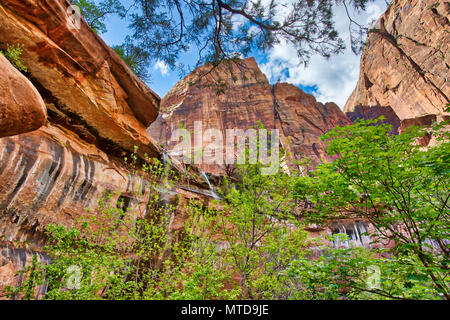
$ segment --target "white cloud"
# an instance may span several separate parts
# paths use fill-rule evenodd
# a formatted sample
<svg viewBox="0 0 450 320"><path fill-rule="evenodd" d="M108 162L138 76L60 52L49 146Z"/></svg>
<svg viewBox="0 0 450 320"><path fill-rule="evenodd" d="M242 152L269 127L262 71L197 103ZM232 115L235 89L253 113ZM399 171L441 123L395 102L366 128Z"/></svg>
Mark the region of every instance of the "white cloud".
<svg viewBox="0 0 450 320"><path fill-rule="evenodd" d="M267 76L271 82L281 81L291 83L295 85L312 86L316 85L319 91L315 95L318 100L322 102L327 102L332 101L338 104L342 108L355 86L359 75L360 57L356 55L351 51L350 44L350 40L348 28L349 22L343 7L336 7L335 16L336 27L341 36L344 40L347 48L343 53L332 57L328 60L318 55L312 56L307 68L298 64L299 60L294 49L291 45L282 44L275 46L268 56L268 61L260 65L261 69ZM366 12L359 14L355 12L352 13L355 19L363 23L369 23L380 16L387 6L384 0L377 0L368 6ZM287 68L289 75L284 72Z"/></svg>
<svg viewBox="0 0 450 320"><path fill-rule="evenodd" d="M154 70L159 70L160 72L163 76L167 75L169 71L169 66L163 61L159 60L155 63L154 68Z"/></svg>

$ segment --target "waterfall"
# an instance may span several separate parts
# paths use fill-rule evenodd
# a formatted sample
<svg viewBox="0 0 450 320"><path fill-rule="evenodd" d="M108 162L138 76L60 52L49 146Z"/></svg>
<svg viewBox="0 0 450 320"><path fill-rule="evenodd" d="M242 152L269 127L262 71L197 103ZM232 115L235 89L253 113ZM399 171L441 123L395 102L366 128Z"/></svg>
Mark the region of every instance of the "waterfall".
<svg viewBox="0 0 450 320"><path fill-rule="evenodd" d="M203 177L207 183L210 189L211 195L215 200L223 200L216 194L215 190L212 185L207 174L204 172L200 170L200 172Z"/></svg>
<svg viewBox="0 0 450 320"><path fill-rule="evenodd" d="M162 162L164 175L163 180L163 184L164 185L155 187L156 190L160 193L163 206L167 208L170 204L170 201L173 196L177 194L169 189L171 189L167 177L167 167L171 165L171 162L168 154L164 148L162 151Z"/></svg>
<svg viewBox="0 0 450 320"><path fill-rule="evenodd" d="M163 167L165 170L168 162L169 164L169 158L168 154L164 148L162 151L162 159Z"/></svg>

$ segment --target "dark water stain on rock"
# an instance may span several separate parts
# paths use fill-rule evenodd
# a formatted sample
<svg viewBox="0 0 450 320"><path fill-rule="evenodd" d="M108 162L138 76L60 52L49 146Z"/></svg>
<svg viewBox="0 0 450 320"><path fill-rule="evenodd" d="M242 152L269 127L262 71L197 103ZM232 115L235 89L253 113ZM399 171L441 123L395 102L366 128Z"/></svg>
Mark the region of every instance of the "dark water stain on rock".
<svg viewBox="0 0 450 320"><path fill-rule="evenodd" d="M61 173L62 169L64 165L64 151L63 147L57 144L52 142L48 142L50 147L51 155L51 162L50 167L47 166L45 170L43 170L41 175L38 179L38 181L42 186L42 188L38 189L38 194L33 203L30 207L32 211L37 211L40 207L47 199L51 193Z"/></svg>
<svg viewBox="0 0 450 320"><path fill-rule="evenodd" d="M80 171L79 172L80 160L80 156L76 153L72 152L72 172L70 177L66 182L63 188L60 198L58 200L57 205L58 209L62 204L64 200L67 197L73 192L74 188L75 185L78 180Z"/></svg>

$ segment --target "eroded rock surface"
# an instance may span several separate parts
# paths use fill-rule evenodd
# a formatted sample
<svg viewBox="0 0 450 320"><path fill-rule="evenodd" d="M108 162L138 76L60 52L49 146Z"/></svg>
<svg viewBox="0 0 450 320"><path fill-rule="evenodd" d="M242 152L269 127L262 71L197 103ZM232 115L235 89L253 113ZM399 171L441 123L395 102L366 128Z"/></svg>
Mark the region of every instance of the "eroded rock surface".
<svg viewBox="0 0 450 320"><path fill-rule="evenodd" d="M41 250L45 241L45 228L50 224L72 226L77 218L97 213L100 198L106 199L107 194L112 194L108 201L109 206L136 209L141 217L148 213L149 192L153 192L144 178L133 174L123 158L138 149L138 156L161 157L160 149L146 131L146 127L156 118L159 107L159 99L97 35L81 20L80 29L72 28L68 22L68 9L70 2L63 0L5 0L0 3L0 48L5 49L7 45L23 45L22 62L28 69L26 75L30 81L21 76L19 85L10 79L0 78L2 101L35 104L43 114L48 113L47 123L38 129L45 119L40 116L33 117L39 124L32 125L36 131L0 138L0 240L25 245L28 249ZM15 114L8 114L7 121L21 129L28 124L31 113L16 107ZM0 57L0 67L5 68L4 58Z"/></svg>
<svg viewBox="0 0 450 320"><path fill-rule="evenodd" d="M282 134L288 141L289 150L297 161L303 158L310 158L315 164L328 158L324 149L324 143L319 137L339 125L343 126L351 124L351 121L347 118L336 104L331 102L324 104L317 102L313 96L304 92L297 87L293 85L285 83L279 83L274 86L274 93L276 104L276 114L281 124Z"/></svg>
<svg viewBox="0 0 450 320"><path fill-rule="evenodd" d="M148 197L144 188L146 184L145 180L129 174L119 161L110 158L96 147L81 140L72 133L57 126L49 125L31 133L0 139L0 209L0 233L5 240L12 241L27 242L39 247L43 244L44 228L50 224L55 224L71 226L75 220L88 214L89 208L95 210L98 206L98 201L113 192L110 203L113 208L117 207L119 200L126 203L127 208L138 208L144 213ZM137 191L144 189L142 196L136 197Z"/></svg>
<svg viewBox="0 0 450 320"><path fill-rule="evenodd" d="M8 44L23 44L22 62L28 67L30 78L41 94L48 107L49 118L56 118L55 123L62 118L69 118L79 130L72 129L83 135L89 134L92 140L100 149L113 148L131 151L138 145L140 155L146 153L150 156L155 156L160 152L146 132L146 128L158 115L159 97L152 91L135 75L115 52L89 27L85 21L81 20L80 28L76 28L71 24L68 10L70 2L63 0L3 0L0 4L0 48L4 48Z"/></svg>
<svg viewBox="0 0 450 320"><path fill-rule="evenodd" d="M361 58L361 68L359 80L355 89L343 109L347 112L354 112L357 106L373 107L391 107L400 120L422 117L431 114L442 115L449 114L444 112L450 101L450 85L449 81L450 51L450 2L446 1L426 0L395 0L378 21L374 28L369 32L368 39Z"/></svg>

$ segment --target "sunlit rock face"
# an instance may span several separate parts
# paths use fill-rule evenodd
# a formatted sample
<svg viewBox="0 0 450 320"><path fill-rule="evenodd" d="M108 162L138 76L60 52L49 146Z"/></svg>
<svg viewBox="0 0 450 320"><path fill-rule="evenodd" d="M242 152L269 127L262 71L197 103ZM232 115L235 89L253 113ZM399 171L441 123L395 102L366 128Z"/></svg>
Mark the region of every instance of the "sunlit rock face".
<svg viewBox="0 0 450 320"><path fill-rule="evenodd" d="M316 101L313 96L305 93L297 87L286 83L279 83L273 86L268 81L266 77L259 69L254 58L237 61L220 65L208 75L198 79L198 73L209 71L210 66L203 66L196 70L178 83L174 87L161 101L161 114L148 130L151 135L170 151L177 144L179 140L171 141L172 133L181 127L195 133L195 122L201 122L201 127L204 132L209 129L218 129L225 141L227 129L239 129L246 130L253 127L257 128L261 124L268 130L278 129L281 145L285 151L291 155L286 159L290 166L295 167L294 161L310 157L314 164L326 158L324 150L324 144L319 137L337 125L346 125L352 123L334 103L323 104ZM203 163L198 166L204 171L215 174L225 174L227 170L225 165ZM195 146L193 133L191 143L193 155ZM225 150L227 141L217 143ZM211 140L204 140L204 145L210 144ZM222 85L224 91L219 91Z"/></svg>
<svg viewBox="0 0 450 320"><path fill-rule="evenodd" d="M17 106L14 113L2 112L0 119L1 128L9 137L0 138L0 241L27 243L29 247L39 251L44 243L44 229L49 224L73 225L75 219L96 212L99 200L107 193L113 193L108 204L115 208L121 202L128 208L136 208L141 215L146 215L149 196L148 182L141 177L133 175L124 161L124 156L134 152L137 145L139 156L161 157L160 148L155 145L145 128L156 118L159 107L159 97L150 90L82 19L78 29L67 23L70 3L64 0L5 0L0 2L0 48L5 49L8 44L23 45L22 61L27 67L26 79L8 65L4 58L0 57L1 111L6 101L8 109L13 101L28 108ZM3 124L20 129L7 132ZM39 110L34 113L28 109ZM14 135L32 130L36 131Z"/></svg>
<svg viewBox="0 0 450 320"><path fill-rule="evenodd" d="M71 2L64 0L2 0L0 4L0 48L5 49L8 44L23 44L22 62L28 67L29 77L43 98L47 106L50 122L55 117L60 122L62 117L72 119L72 131L76 131L76 125L86 136L90 135L91 143L100 144L102 139L112 141L117 148L131 151L137 145L141 154L146 153L151 156L158 154L158 150L146 132L146 127L157 117L159 105L159 97L151 90L135 75L115 52L81 19L79 26L70 24L69 7Z"/></svg>
<svg viewBox="0 0 450 320"><path fill-rule="evenodd" d="M4 56L0 54L0 137L9 136L32 131L37 129L45 124L47 116L46 108L44 102L39 93L29 80L18 71Z"/></svg>
<svg viewBox="0 0 450 320"><path fill-rule="evenodd" d="M357 86L345 105L344 112L358 113L361 106L368 108L372 107L376 109L373 113L381 113L380 108L391 108L402 122L406 119L420 118L429 115L449 115L445 111L450 99L449 67L450 63L450 25L449 21L450 5L449 1L421 0L394 0L389 7L369 33L367 41L362 53L360 74ZM395 120L394 126L398 126L396 119L389 116L386 118ZM390 111L384 113L389 115Z"/></svg>
<svg viewBox="0 0 450 320"><path fill-rule="evenodd" d="M392 134L398 134L401 125L401 121L391 107L387 106L383 107L377 106L355 106L352 112L347 112L346 115L354 122L360 120L377 119L381 117L386 118L379 123L385 123L389 124L393 127L390 132Z"/></svg>

